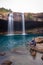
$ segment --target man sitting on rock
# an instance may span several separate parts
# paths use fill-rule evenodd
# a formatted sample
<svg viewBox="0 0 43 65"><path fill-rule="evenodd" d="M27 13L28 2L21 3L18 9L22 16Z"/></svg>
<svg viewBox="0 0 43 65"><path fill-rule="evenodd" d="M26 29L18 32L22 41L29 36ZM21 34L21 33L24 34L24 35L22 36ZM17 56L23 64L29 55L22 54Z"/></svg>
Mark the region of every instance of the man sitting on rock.
<svg viewBox="0 0 43 65"><path fill-rule="evenodd" d="M36 43L34 38L30 43L30 45L36 46Z"/></svg>

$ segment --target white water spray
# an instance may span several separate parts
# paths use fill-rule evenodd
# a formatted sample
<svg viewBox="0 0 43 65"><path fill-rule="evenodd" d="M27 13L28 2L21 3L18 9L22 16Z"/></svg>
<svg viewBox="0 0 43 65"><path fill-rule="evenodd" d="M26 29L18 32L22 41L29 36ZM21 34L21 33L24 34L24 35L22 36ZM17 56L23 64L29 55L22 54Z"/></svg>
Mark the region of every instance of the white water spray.
<svg viewBox="0 0 43 65"><path fill-rule="evenodd" d="M10 13L8 19L8 34L10 35L14 33L13 28L13 13Z"/></svg>
<svg viewBox="0 0 43 65"><path fill-rule="evenodd" d="M23 30L22 35L25 35L25 24L24 13L22 13L22 32Z"/></svg>

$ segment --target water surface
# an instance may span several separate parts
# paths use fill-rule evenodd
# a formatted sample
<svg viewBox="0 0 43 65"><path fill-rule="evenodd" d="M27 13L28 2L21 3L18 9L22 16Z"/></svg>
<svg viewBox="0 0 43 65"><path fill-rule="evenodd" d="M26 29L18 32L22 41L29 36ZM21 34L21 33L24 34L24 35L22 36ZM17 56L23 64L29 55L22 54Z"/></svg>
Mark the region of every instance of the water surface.
<svg viewBox="0 0 43 65"><path fill-rule="evenodd" d="M24 35L26 36L20 35L11 35L13 36L0 35L0 52L3 51L7 52L6 53L6 55L4 56L0 56L0 64L4 62L5 60L9 60L12 61L12 65L43 65L43 61L41 59L42 54L40 53L36 53L36 56L35 57L31 56L29 48L28 51L26 45L29 41L33 40L31 39L39 36L43 36L42 34L38 35L39 34L35 35L36 34L32 35L34 34L30 34L28 35ZM16 49L16 53L15 50L13 53L12 50L15 49Z"/></svg>

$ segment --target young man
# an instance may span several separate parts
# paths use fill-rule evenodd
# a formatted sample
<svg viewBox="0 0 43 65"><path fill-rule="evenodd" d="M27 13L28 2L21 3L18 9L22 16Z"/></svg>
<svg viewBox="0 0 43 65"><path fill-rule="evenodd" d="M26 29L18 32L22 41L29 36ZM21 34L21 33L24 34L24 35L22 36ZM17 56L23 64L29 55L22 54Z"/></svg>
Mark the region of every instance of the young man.
<svg viewBox="0 0 43 65"><path fill-rule="evenodd" d="M35 39L31 41L30 45L32 45L36 46L36 44Z"/></svg>

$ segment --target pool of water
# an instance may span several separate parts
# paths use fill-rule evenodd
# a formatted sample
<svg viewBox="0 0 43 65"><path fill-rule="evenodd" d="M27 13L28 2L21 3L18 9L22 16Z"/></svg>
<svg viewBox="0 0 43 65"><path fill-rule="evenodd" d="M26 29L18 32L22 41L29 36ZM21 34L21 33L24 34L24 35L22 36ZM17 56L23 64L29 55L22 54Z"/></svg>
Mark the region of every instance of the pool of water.
<svg viewBox="0 0 43 65"><path fill-rule="evenodd" d="M7 36L7 35L0 35L0 53L2 51L3 52L4 51L6 53L5 56L0 56L0 64L2 64L3 62L7 60L12 61L12 64L11 65L43 65L43 61L41 59L42 54L41 53L38 53L36 52L36 56L35 57L31 56L31 54L29 48L27 49L26 44L33 39L32 38L38 37L38 36L43 36L42 34L39 35L37 34L36 36L35 34L29 34L29 35L25 35L24 37L23 35L12 35L12 36L10 36L9 35ZM16 50L16 52L14 50ZM16 53L17 52L17 53Z"/></svg>
<svg viewBox="0 0 43 65"><path fill-rule="evenodd" d="M14 48L22 46L25 46L26 43L32 40L32 38L34 38L38 36L43 36L42 34L38 35L39 34L34 35L36 34L31 34L27 35L13 35L11 36L7 35L9 36L5 35L0 35L0 51L6 51L11 49Z"/></svg>

